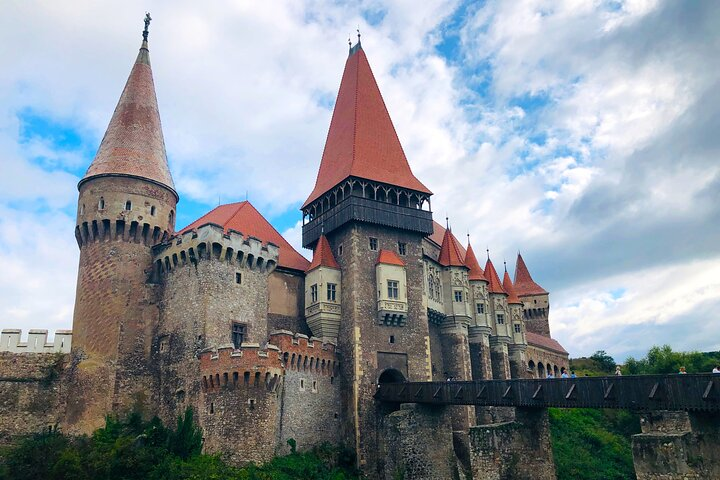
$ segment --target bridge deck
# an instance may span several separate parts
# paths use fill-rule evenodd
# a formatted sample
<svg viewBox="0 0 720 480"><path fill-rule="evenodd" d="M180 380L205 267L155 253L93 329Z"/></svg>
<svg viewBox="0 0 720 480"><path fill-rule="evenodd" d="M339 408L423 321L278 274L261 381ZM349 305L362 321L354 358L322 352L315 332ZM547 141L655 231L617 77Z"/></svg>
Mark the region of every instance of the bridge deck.
<svg viewBox="0 0 720 480"><path fill-rule="evenodd" d="M685 410L720 411L720 375L705 374L669 375L654 375L569 378L565 379L524 379L473 381L388 383L379 385L375 398L380 401L394 403L417 403L443 405L462 405L577 408L613 408L639 410Z"/></svg>

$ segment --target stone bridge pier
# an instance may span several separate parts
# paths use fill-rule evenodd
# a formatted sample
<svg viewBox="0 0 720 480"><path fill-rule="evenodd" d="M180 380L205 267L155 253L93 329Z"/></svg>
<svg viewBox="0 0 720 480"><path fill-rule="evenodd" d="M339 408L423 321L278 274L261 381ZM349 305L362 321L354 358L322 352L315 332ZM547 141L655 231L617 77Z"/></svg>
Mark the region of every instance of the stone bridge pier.
<svg viewBox="0 0 720 480"><path fill-rule="evenodd" d="M472 474L474 479L491 480L556 480L556 475L551 446L549 419L547 409L543 408L516 408L514 421L475 426L471 428L469 433Z"/></svg>
<svg viewBox="0 0 720 480"><path fill-rule="evenodd" d="M634 464L637 480L661 480L720 479L720 412L661 411L648 412L641 415L641 433L632 437L632 443Z"/></svg>

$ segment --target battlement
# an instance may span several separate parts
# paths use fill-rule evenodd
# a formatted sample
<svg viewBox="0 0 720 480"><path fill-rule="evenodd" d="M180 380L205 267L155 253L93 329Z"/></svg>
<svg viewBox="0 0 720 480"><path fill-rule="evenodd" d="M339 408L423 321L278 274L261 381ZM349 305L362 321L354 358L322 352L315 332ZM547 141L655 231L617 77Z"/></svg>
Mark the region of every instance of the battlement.
<svg viewBox="0 0 720 480"><path fill-rule="evenodd" d="M3 329L0 335L0 352L25 353L69 353L71 349L72 334L72 330L56 330L53 343L47 343L48 331L43 329L29 329L27 342L20 342L22 330L18 329Z"/></svg>
<svg viewBox="0 0 720 480"><path fill-rule="evenodd" d="M224 387L259 387L263 386L269 391L275 391L279 384L279 380L283 373L282 364L279 348L269 343L264 350L257 344L251 344L243 343L240 349L235 349L232 344L221 345L217 350L209 349L203 350L199 355L203 390L207 392L218 391Z"/></svg>
<svg viewBox="0 0 720 480"><path fill-rule="evenodd" d="M153 249L154 253L155 273L161 275L174 269L189 264L197 264L197 261L215 259L233 263L240 267L270 273L276 268L279 254L279 247L271 242L264 244L258 239L252 236L245 236L240 232L230 230L226 233L220 225L208 223L173 237Z"/></svg>
<svg viewBox="0 0 720 480"><path fill-rule="evenodd" d="M142 223L138 221L128 221L124 219L113 220L107 219L102 219L83 222L76 226L75 233L76 240L80 248L90 243L96 242L119 241L142 244L149 246L157 244L169 238L169 232L149 223Z"/></svg>
<svg viewBox="0 0 720 480"><path fill-rule="evenodd" d="M322 375L335 376L339 366L335 343L321 340L315 337L309 337L303 334L295 333L285 330L277 330L270 333L270 340L273 345L277 345L282 353L283 364L285 369L311 372Z"/></svg>

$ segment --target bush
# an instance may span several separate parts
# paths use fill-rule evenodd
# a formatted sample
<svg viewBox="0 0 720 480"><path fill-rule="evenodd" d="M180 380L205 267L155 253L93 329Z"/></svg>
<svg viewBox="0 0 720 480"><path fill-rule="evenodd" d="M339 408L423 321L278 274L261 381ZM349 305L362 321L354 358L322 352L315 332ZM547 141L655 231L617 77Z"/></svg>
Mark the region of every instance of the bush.
<svg viewBox="0 0 720 480"><path fill-rule="evenodd" d="M202 433L193 423L193 410L189 409L178 419L175 430L168 429L156 418L146 422L136 413L123 421L110 417L106 418L106 425L88 437L69 437L55 431L35 435L25 438L14 447L6 449L0 459L0 480L227 480L293 480L297 479L346 480L359 478L348 463L349 456L341 449L325 444L309 452L297 453L277 458L265 465L237 468L227 464L218 456L202 455Z"/></svg>

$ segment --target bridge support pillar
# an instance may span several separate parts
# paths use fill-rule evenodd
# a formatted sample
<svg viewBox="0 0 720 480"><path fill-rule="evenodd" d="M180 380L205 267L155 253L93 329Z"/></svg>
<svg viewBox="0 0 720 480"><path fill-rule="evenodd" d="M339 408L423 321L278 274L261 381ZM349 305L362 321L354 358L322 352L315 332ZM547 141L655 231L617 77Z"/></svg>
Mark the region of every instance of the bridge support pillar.
<svg viewBox="0 0 720 480"><path fill-rule="evenodd" d="M444 479L459 479L459 463L454 453L453 438L450 417L446 407L414 404L403 404L400 409L384 417L382 457L386 460L380 478L388 480L402 478L407 480Z"/></svg>
<svg viewBox="0 0 720 480"><path fill-rule="evenodd" d="M720 413L716 412L655 411L641 415L641 434L634 435L632 441L634 463L637 480L675 480L720 478Z"/></svg>
<svg viewBox="0 0 720 480"><path fill-rule="evenodd" d="M476 426L470 429L470 455L473 478L492 480L555 480L556 476L550 440L550 430L547 409L541 408L517 408L515 421Z"/></svg>

